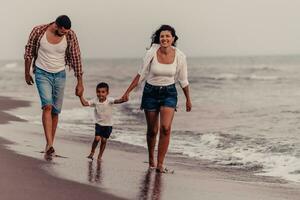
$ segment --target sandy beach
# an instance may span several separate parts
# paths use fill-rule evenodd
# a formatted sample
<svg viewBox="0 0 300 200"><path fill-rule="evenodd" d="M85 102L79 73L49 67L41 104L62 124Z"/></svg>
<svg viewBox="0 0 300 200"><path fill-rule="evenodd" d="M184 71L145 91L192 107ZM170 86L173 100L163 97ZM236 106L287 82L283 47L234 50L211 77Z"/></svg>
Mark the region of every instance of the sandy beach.
<svg viewBox="0 0 300 200"><path fill-rule="evenodd" d="M219 199L242 200L258 199L269 200L298 199L300 193L299 184L262 176L256 176L249 172L238 170L223 170L206 167L205 162L189 160L170 154L165 164L175 170L175 174L159 174L153 171L147 171L147 154L144 148L131 146L120 143L109 142L102 162L90 161L85 157L89 150L90 143L82 143L78 139L58 137L56 143L57 156L51 161L45 161L41 152L45 143L41 125L30 124L18 119L13 113L29 111L30 107L28 102L14 100L2 97L0 101L1 109L1 131L0 150L1 154L0 161L0 186L1 190L0 199L104 199L155 199L159 200L168 199L194 199L215 200ZM19 106L29 106L18 109ZM59 129L57 135L61 135ZM5 112L6 108L10 110Z"/></svg>
<svg viewBox="0 0 300 200"><path fill-rule="evenodd" d="M76 199L80 200L85 199L124 199L115 197L114 196L100 191L100 189L71 181L64 180L60 178L52 176L44 170L41 167L48 163L40 159L36 159L26 156L19 155L4 147L13 143L1 138L0 139L0 182L0 199L7 200L16 200L21 199L25 200L40 199ZM7 125L12 126L17 121L21 122L24 120L4 112L22 106L28 106L30 102L14 100L6 97L0 97L0 123L4 128L3 124L8 123ZM11 133L5 129L1 129L1 137ZM23 141L21 135L15 133L15 137L19 137L19 141Z"/></svg>

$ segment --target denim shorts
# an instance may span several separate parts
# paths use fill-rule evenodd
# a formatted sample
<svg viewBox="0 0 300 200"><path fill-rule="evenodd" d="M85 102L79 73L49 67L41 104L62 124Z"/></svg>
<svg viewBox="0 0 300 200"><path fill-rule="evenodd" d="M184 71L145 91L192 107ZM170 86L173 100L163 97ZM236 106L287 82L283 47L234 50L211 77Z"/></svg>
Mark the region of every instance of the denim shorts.
<svg viewBox="0 0 300 200"><path fill-rule="evenodd" d="M65 70L55 73L51 73L36 67L35 70L35 81L40 98L42 110L45 105L52 105L52 113L57 114L59 114L61 111L63 100L66 77L66 73Z"/></svg>
<svg viewBox="0 0 300 200"><path fill-rule="evenodd" d="M155 111L159 110L161 106L174 108L176 110L178 98L177 100L177 91L175 85L175 84L170 85L166 86L155 86L150 84L146 82L143 93L142 97L141 108L142 109L149 111Z"/></svg>
<svg viewBox="0 0 300 200"><path fill-rule="evenodd" d="M95 126L95 136L100 136L108 139L110 136L112 132L112 126L101 126L101 125L96 123Z"/></svg>

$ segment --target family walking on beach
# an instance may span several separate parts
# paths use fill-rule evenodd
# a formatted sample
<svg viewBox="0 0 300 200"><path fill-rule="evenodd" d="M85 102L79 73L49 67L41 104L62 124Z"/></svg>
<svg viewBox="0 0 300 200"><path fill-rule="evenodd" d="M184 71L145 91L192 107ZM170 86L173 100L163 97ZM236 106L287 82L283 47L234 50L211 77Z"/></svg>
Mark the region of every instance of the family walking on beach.
<svg viewBox="0 0 300 200"><path fill-rule="evenodd" d="M192 107L189 91L186 56L175 46L178 39L174 28L168 25L163 25L153 33L151 44L144 57L142 66L121 98L115 99L109 97L109 85L101 81L96 87L96 97L90 100L86 100L83 96L84 89L83 84L83 74L80 50L78 41L75 33L71 28L71 21L67 15L61 15L53 22L47 24L34 27L30 34L28 42L25 48L25 80L28 85L32 85L34 81L31 75L31 66L35 77L35 81L41 103L42 113L42 121L46 140L45 155L50 156L55 153L54 144L55 135L63 100L66 77L65 68L67 64L74 72L77 82L75 91L75 95L79 97L83 106L87 106L94 107L95 125L95 137L93 142L91 151L88 158L93 158L98 143L100 143L100 147L98 159L101 160L107 141L113 129L112 117L113 113L113 105L127 102L131 91L140 84L144 84L141 104L140 108L144 110L147 123L147 142L149 158L149 168L154 169L158 172L167 173L168 169L164 167L164 161L168 148L170 139L172 123L177 106L177 91L174 83L179 82L186 99L186 112L191 111ZM154 152L158 133L159 131L158 151L156 163L155 164Z"/></svg>

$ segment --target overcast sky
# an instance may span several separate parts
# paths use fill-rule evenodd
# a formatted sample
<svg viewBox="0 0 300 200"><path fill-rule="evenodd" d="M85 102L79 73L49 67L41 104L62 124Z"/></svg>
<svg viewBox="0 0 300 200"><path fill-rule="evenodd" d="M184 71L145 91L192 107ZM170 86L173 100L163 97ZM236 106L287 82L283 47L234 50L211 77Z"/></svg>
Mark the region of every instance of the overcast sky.
<svg viewBox="0 0 300 200"><path fill-rule="evenodd" d="M162 24L169 24L175 27L179 37L178 46L189 56L213 56L236 55L260 55L283 54L300 54L300 0L294 0L180 0L61 0L43 1L39 0L10 0L1 2L0 11L1 15L0 20L1 27L0 36L0 59L22 59L25 45L29 34L33 26L54 21L59 14L68 14L73 23L72 27L78 35L83 58L122 57L141 57L145 52L145 48L149 46L151 34Z"/></svg>

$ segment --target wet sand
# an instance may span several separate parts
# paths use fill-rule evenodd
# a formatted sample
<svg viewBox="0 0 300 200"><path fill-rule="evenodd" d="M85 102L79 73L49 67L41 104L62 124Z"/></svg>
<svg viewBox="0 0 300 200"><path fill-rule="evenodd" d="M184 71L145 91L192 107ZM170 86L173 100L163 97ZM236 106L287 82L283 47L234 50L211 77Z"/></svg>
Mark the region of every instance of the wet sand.
<svg viewBox="0 0 300 200"><path fill-rule="evenodd" d="M4 139L0 138L0 199L7 200L29 200L40 199L51 200L55 199L60 200L76 199L80 200L87 199L122 199L106 193L102 192L97 188L82 184L62 179L51 175L41 168L48 162L36 159L30 157L17 154L12 151L4 147L12 143ZM9 98L4 97L0 97L0 121L1 127L0 136L11 134L5 129L3 124L9 122L8 126L13 124L17 121L24 121L16 117L5 112L5 111L13 109L19 106L28 106L30 102L22 101L15 101ZM17 137L22 138L20 133L14 136Z"/></svg>
<svg viewBox="0 0 300 200"><path fill-rule="evenodd" d="M175 170L175 174L161 174L147 170L147 153L145 149L126 145L109 141L102 162L90 161L86 157L90 149L90 142L84 142L77 137L63 137L63 131L58 129L55 145L58 157L54 157L53 161L45 161L40 151L44 148L44 140L41 126L19 121L15 121L7 124L0 125L0 136L15 142L9 144L1 139L0 148L0 177L0 191L0 199L17 199L21 197L32 196L37 198L43 196L50 197L54 195L56 199L95 199L97 195L99 199L116 199L108 194L129 199L154 199L159 200L172 199L235 200L251 200L256 199L271 200L298 199L300 195L299 184L254 175L250 172L209 168L200 162L193 162L175 155L168 155L166 165ZM21 112L15 109L15 113Z"/></svg>

